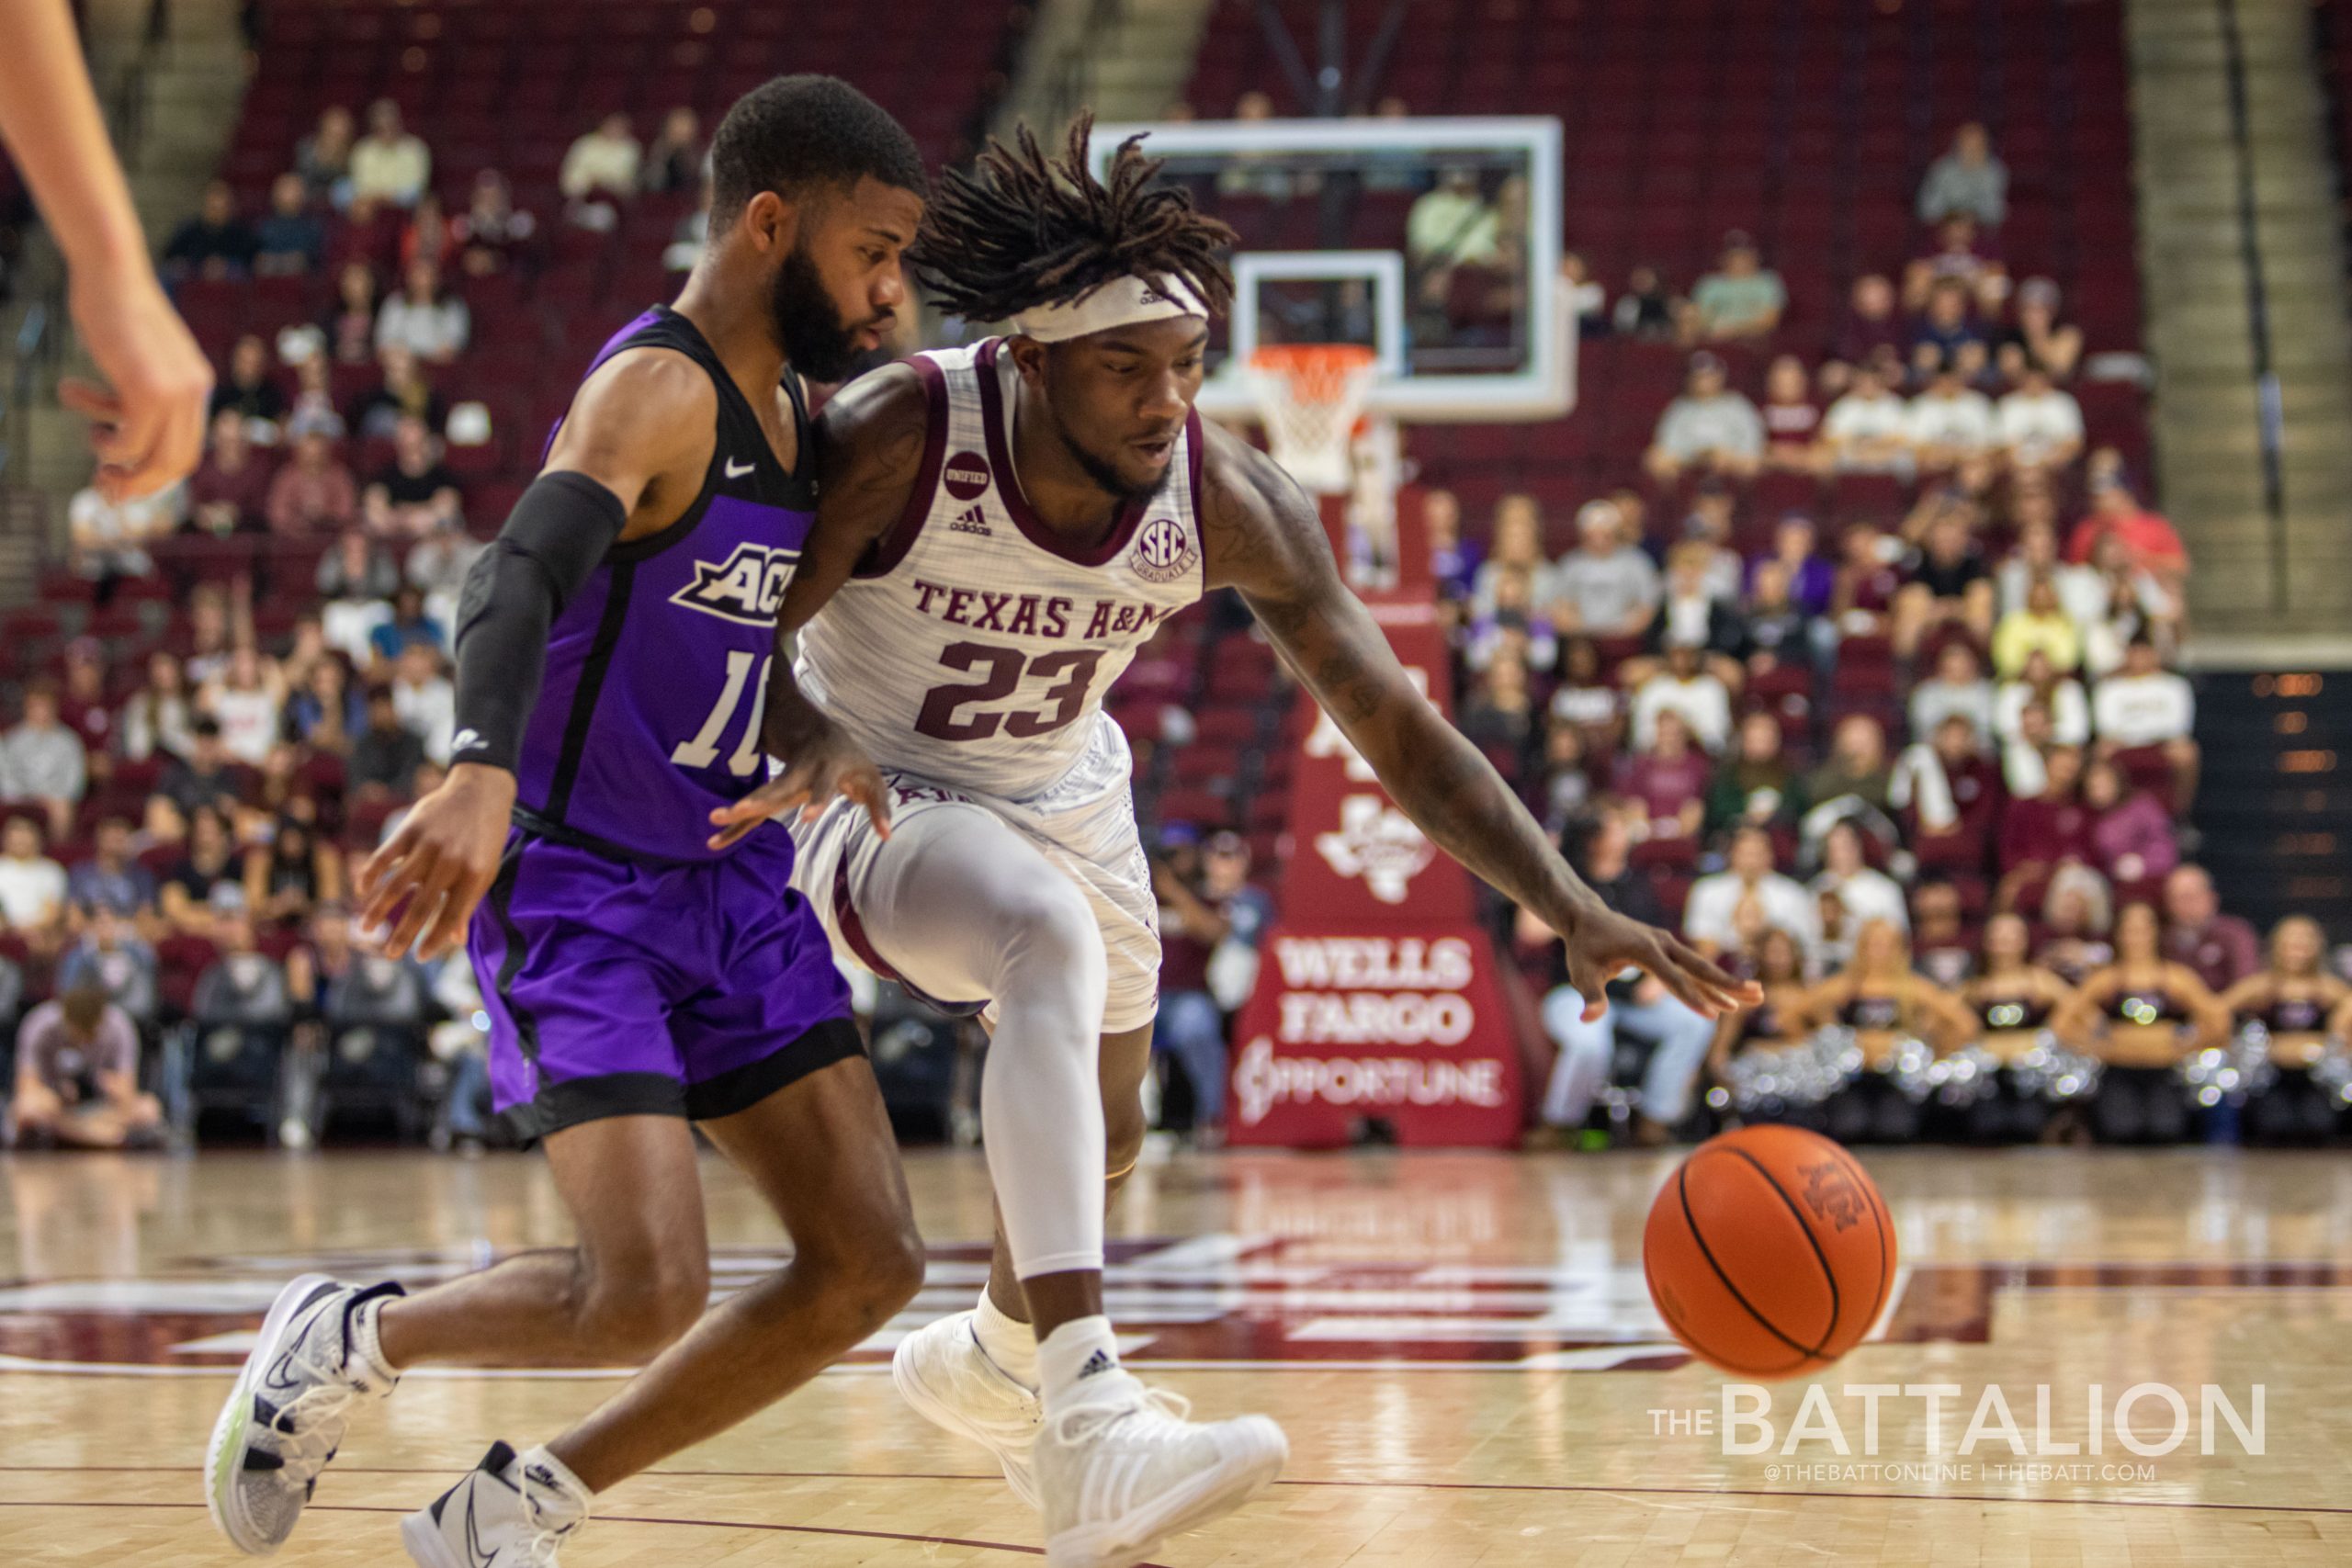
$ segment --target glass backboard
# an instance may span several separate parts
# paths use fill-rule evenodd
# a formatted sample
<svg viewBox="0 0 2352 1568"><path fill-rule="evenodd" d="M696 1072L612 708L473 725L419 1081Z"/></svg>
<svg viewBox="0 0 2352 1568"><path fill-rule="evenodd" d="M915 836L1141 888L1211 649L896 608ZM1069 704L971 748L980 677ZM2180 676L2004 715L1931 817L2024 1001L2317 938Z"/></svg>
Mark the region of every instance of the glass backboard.
<svg viewBox="0 0 2352 1568"><path fill-rule="evenodd" d="M1559 303L1562 129L1554 118L1509 117L1098 124L1091 145L1097 171L1127 135L1147 134L1146 151L1165 162L1161 178L1183 183L1200 205L1237 229L1235 313L1212 337L1211 376L1199 402L1212 415L1247 417L1255 412L1250 390L1238 373L1255 346L1277 343L1352 343L1374 348L1383 367L1369 407L1405 421L1554 417L1573 405L1574 340Z"/></svg>

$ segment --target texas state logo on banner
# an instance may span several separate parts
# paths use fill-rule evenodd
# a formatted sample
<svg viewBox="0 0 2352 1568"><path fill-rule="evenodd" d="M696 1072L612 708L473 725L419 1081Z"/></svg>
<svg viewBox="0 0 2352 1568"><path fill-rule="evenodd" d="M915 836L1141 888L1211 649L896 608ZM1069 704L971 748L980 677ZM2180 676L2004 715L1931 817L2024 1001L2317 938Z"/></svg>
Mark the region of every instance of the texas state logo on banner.
<svg viewBox="0 0 2352 1568"><path fill-rule="evenodd" d="M1494 970L1498 960L1487 934L1475 924L1472 879L1399 810L1333 720L1303 694L1288 818L1294 846L1283 870L1282 919L1265 941L1257 987L1238 1018L1227 1135L1232 1144L1329 1148L1354 1141L1370 1122L1385 1123L1405 1145L1515 1146L1521 1122L1519 1058ZM1370 601L1408 672L1442 711L1449 704L1445 653L1431 602L1421 594Z"/></svg>

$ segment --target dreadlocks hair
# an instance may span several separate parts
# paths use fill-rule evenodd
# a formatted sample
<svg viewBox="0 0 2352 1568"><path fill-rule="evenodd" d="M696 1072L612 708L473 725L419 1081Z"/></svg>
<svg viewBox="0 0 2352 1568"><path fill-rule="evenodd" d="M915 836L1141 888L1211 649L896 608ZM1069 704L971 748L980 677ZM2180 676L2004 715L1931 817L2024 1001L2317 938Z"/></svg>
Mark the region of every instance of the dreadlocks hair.
<svg viewBox="0 0 2352 1568"><path fill-rule="evenodd" d="M971 169L944 174L906 260L943 308L973 321L999 321L1048 304L1072 301L1121 276L1135 276L1156 288L1175 274L1218 316L1229 309L1235 287L1223 254L1238 237L1227 224L1194 209L1191 194L1179 186L1152 185L1163 163L1142 153L1140 133L1123 141L1110 161L1106 183L1092 175L1087 157L1093 116L1086 111L1072 125L1063 156L1050 161L1028 126L1019 126L1013 146L991 138Z"/></svg>

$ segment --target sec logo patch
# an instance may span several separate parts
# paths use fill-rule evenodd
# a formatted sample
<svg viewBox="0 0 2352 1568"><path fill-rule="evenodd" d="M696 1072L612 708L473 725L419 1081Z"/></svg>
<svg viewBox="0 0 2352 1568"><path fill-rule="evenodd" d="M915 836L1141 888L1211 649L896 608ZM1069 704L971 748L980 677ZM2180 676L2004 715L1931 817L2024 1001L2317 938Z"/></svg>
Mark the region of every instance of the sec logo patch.
<svg viewBox="0 0 2352 1568"><path fill-rule="evenodd" d="M1193 570L1199 554L1188 531L1175 518L1159 517L1148 521L1138 535L1132 555L1131 568L1143 579L1153 583L1169 583Z"/></svg>

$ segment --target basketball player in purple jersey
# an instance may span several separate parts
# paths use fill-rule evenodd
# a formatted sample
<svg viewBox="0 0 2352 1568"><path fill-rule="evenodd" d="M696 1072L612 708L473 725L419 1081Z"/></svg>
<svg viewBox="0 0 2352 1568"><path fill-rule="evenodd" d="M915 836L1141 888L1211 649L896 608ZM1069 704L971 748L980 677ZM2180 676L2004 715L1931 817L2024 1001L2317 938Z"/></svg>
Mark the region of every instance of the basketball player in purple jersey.
<svg viewBox="0 0 2352 1568"><path fill-rule="evenodd" d="M1134 823L1127 748L1102 699L1156 625L1214 587L1236 588L1283 658L1426 836L1562 934L1571 979L1597 1013L1607 977L1635 965L1706 1013L1757 998L1675 937L1611 910L1569 869L1504 780L1420 693L1338 570L1316 507L1268 457L1193 415L1212 315L1230 299L1227 228L1199 214L1130 141L1098 179L1089 169L1082 119L1063 158L1049 161L1027 133L944 180L908 260L945 307L969 321L1010 321L1010 335L921 355L848 387L824 411L825 488L807 558L786 596L779 634L799 632L798 664L775 660L767 717L775 753L800 761L843 743L882 766L896 807L889 838L836 800L810 821L793 785L775 787L775 808L801 810L795 878L847 951L930 996L990 1007L995 1025L980 1112L1001 1223L994 1275L978 1304L907 1337L894 1358L897 1386L921 1414L994 1451L1013 1488L1042 1509L1052 1568L1126 1568L1172 1535L1237 1508L1280 1467L1283 1439L1262 1416L1199 1424L1123 1370L1102 1294L1103 1196L1135 1164L1159 964L1155 898ZM735 832L770 810L765 789L718 814Z"/></svg>
<svg viewBox="0 0 2352 1568"><path fill-rule="evenodd" d="M353 1413L417 1364L650 1365L582 1423L519 1456L502 1441L457 1487L402 1523L409 1555L428 1568L546 1568L587 1517L594 1494L763 1409L869 1335L913 1296L923 1268L893 1137L821 926L787 886L794 845L781 824L714 852L708 817L768 778L760 723L775 612L812 524L816 456L801 379L839 380L874 348L906 297L899 258L921 219L926 181L915 144L886 112L837 79L775 79L736 103L715 136L710 245L675 302L632 321L597 355L530 487L468 581L459 615L456 765L362 873L369 921L392 923L387 950L435 957L466 940L490 1016L496 1103L543 1145L578 1245L530 1253L415 1295L305 1275L279 1295L217 1427L207 1466L214 1519L236 1546L260 1555L284 1543ZM791 1264L713 1308L692 1120L752 1181L792 1236ZM836 784L881 811L877 777L814 778L801 770L794 786L830 798Z"/></svg>

